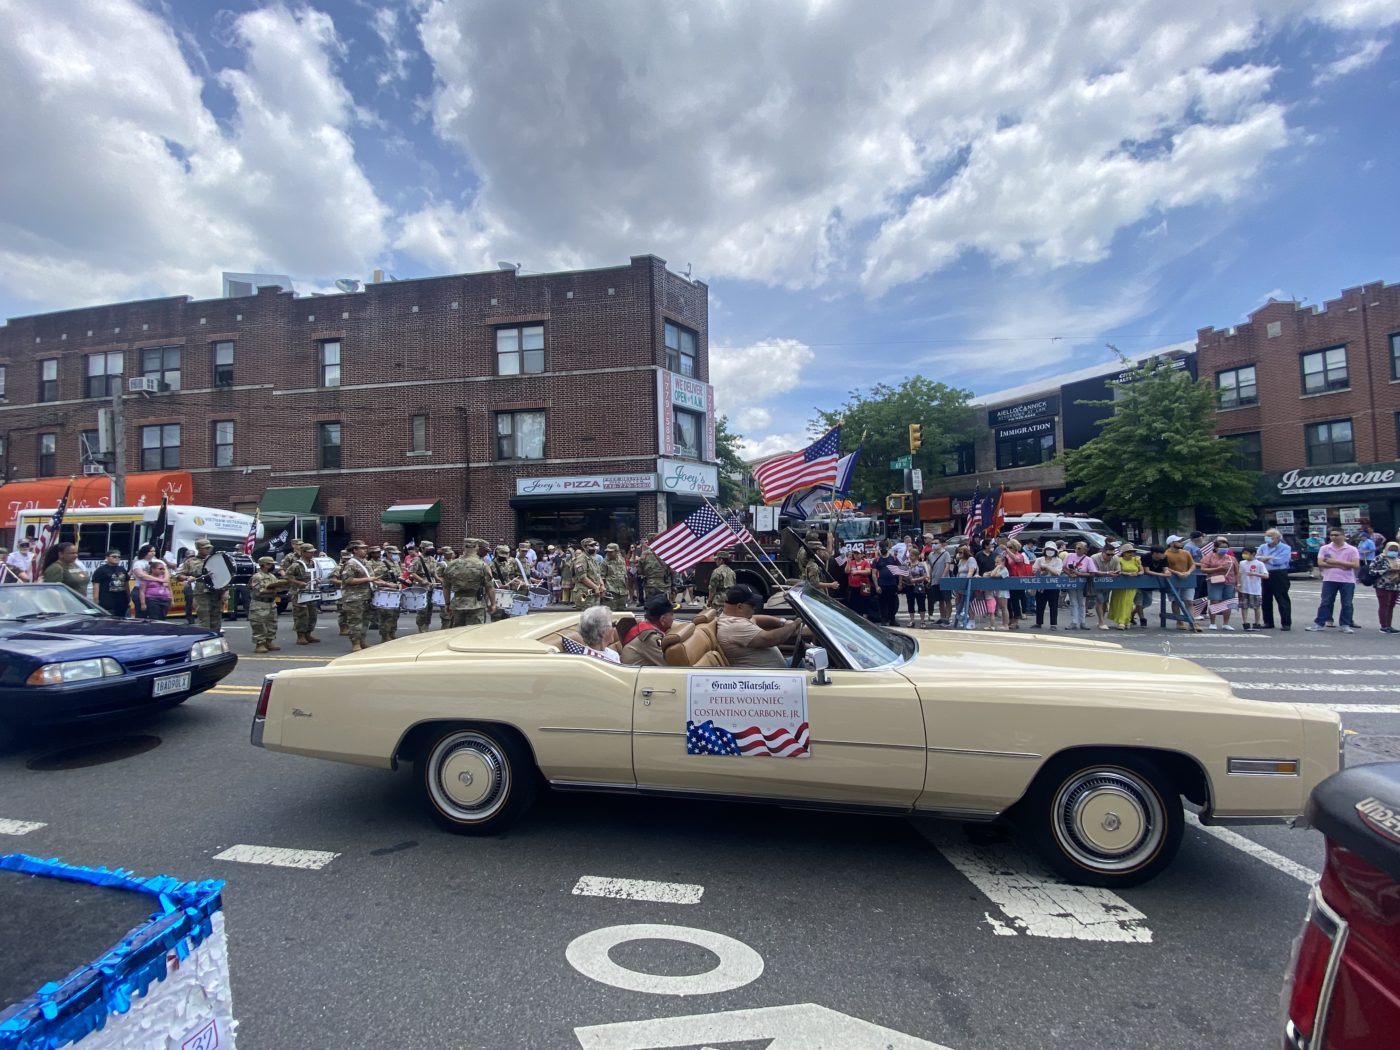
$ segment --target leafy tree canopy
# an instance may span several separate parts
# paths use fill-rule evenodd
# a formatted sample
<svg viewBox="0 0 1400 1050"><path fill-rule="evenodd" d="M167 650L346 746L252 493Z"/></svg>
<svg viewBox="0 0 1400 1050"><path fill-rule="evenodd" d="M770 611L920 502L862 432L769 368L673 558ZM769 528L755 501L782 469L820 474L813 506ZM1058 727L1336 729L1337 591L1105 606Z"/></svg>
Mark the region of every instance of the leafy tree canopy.
<svg viewBox="0 0 1400 1050"><path fill-rule="evenodd" d="M907 377L895 387L881 382L865 390L852 391L845 404L833 411L818 411L809 429L815 436L842 422L842 454L864 445L850 489L851 498L882 505L886 495L903 489L903 474L889 469L889 462L908 453L908 424L915 423L922 425L922 446L913 463L923 470L926 479L941 474L944 458L957 444L974 439L976 412L967 404L972 392L955 388L919 376Z"/></svg>
<svg viewBox="0 0 1400 1050"><path fill-rule="evenodd" d="M1101 433L1079 448L1062 453L1070 498L1109 516L1137 519L1160 531L1177 527L1182 509L1206 507L1226 526L1253 520L1252 495L1258 474L1235 465L1232 443L1215 435L1215 392L1209 380L1195 380L1166 360L1154 358L1132 369L1126 380L1110 382L1116 396L1111 400L1079 402L1105 409Z"/></svg>
<svg viewBox="0 0 1400 1050"><path fill-rule="evenodd" d="M724 507L735 506L742 502L743 492L740 481L747 473L747 468L740 454L739 445L742 436L731 432L726 416L721 415L716 419L715 432L715 448L718 461L719 487L718 505Z"/></svg>

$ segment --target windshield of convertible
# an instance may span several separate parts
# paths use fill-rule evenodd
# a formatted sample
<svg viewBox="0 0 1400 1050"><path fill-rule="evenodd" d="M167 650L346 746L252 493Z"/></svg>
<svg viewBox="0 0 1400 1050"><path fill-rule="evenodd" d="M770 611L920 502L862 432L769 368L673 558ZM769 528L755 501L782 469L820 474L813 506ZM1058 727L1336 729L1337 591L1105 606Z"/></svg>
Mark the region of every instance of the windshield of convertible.
<svg viewBox="0 0 1400 1050"><path fill-rule="evenodd" d="M68 615L101 616L107 615L100 607L81 597L68 587L61 585L31 585L17 584L0 586L0 620L20 621Z"/></svg>
<svg viewBox="0 0 1400 1050"><path fill-rule="evenodd" d="M789 593L789 598L819 634L836 646L841 657L855 670L866 670L899 665L912 658L917 647L913 639L905 635L877 626L816 590L800 587Z"/></svg>

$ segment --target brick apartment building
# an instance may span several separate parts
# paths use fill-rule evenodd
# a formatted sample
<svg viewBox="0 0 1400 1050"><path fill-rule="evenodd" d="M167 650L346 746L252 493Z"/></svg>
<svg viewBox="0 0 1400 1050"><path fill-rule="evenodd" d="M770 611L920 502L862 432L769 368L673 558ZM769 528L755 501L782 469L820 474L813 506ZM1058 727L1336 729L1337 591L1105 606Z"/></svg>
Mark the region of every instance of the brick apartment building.
<svg viewBox="0 0 1400 1050"><path fill-rule="evenodd" d="M246 511L261 508L270 531L298 516L304 533L335 549L351 536L459 544L465 532L510 542L526 537L552 541L591 535L623 543L670 521L717 493L713 391L708 381L708 287L668 271L660 258L639 255L622 267L536 275L506 270L369 285L355 293L300 297L269 286L248 297L198 301L180 297L107 305L12 319L0 331L0 433L3 437L2 531L12 529L18 508L52 505L71 475L78 475L79 504L100 502L106 480L82 477L97 442L98 413L133 377L154 377L158 392L124 394L128 503L156 500L163 489L178 502Z"/></svg>
<svg viewBox="0 0 1400 1050"><path fill-rule="evenodd" d="M1344 527L1366 523L1393 537L1400 522L1400 302L1400 286L1378 282L1347 290L1318 309L1274 300L1250 314L1248 321L1229 330L1200 329L1197 342L1200 375L1213 378L1220 397L1216 433L1238 444L1241 462L1263 472L1258 497L1262 523L1301 536L1341 523Z"/></svg>

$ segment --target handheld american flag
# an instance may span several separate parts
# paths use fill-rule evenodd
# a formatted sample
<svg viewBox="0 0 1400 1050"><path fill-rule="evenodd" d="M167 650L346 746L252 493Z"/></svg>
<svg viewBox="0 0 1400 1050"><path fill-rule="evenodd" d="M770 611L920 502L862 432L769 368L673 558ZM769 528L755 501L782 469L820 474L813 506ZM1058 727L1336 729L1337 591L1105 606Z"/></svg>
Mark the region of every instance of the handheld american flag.
<svg viewBox="0 0 1400 1050"><path fill-rule="evenodd" d="M72 485L70 481L50 520L36 538L32 558L31 578L36 582L40 581L42 571L45 567L45 552L57 542L71 493Z"/></svg>
<svg viewBox="0 0 1400 1050"><path fill-rule="evenodd" d="M737 534L734 526L720 517L714 509L707 505L698 509L657 537L651 544L651 550L663 563L676 572L683 572L723 548L740 541L743 537ZM743 536L747 536L747 530L743 529Z"/></svg>
<svg viewBox="0 0 1400 1050"><path fill-rule="evenodd" d="M260 509L255 509L255 513L248 533L244 539L242 549L245 556L251 556L253 552L260 519Z"/></svg>
<svg viewBox="0 0 1400 1050"><path fill-rule="evenodd" d="M766 504L779 503L791 493L817 485L834 485L836 478L841 429L838 425L803 450L776 457L756 467L752 475L760 488L762 498Z"/></svg>

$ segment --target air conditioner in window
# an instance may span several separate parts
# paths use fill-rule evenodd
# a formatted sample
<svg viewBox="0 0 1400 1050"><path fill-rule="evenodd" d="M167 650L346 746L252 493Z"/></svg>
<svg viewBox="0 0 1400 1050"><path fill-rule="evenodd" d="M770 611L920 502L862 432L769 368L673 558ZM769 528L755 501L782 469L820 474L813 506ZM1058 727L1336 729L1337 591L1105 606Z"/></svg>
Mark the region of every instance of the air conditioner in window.
<svg viewBox="0 0 1400 1050"><path fill-rule="evenodd" d="M103 465L99 463L89 463L84 465L83 469L84 475L101 475L105 474L105 469Z"/></svg>
<svg viewBox="0 0 1400 1050"><path fill-rule="evenodd" d="M156 377L133 377L128 380L128 391L135 393L155 393L160 391L161 383Z"/></svg>

